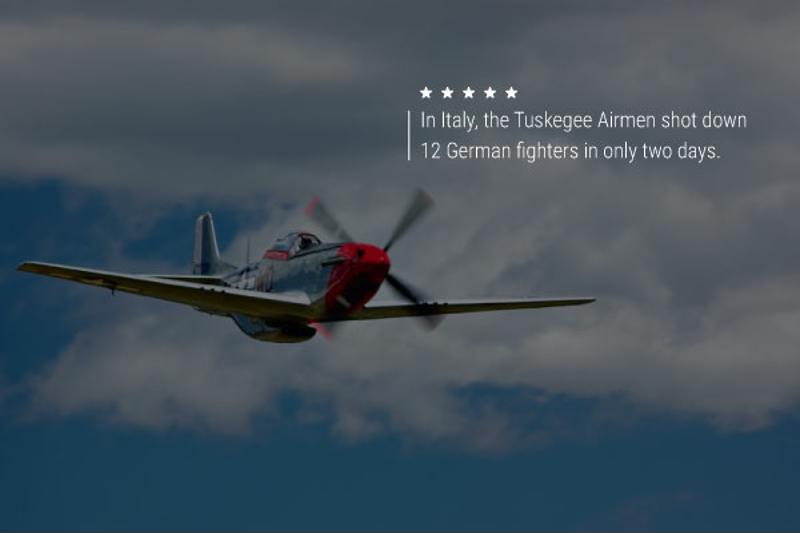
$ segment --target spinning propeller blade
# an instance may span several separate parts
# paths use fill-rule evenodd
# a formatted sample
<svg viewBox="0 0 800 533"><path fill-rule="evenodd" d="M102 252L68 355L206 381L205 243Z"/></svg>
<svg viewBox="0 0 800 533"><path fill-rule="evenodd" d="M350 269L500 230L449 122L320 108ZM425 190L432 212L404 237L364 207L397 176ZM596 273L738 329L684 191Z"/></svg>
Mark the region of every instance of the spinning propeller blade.
<svg viewBox="0 0 800 533"><path fill-rule="evenodd" d="M305 214L311 219L328 232L335 239L346 242L352 242L353 238L349 234L335 218L318 197L314 197L305 208Z"/></svg>
<svg viewBox="0 0 800 533"><path fill-rule="evenodd" d="M399 239L433 206L433 201L431 197L421 189L417 189L403 216L398 223L385 246L383 251L388 251L394 244Z"/></svg>
<svg viewBox="0 0 800 533"><path fill-rule="evenodd" d="M427 300L417 291L413 289L406 283L393 274L388 273L385 280L394 291L404 299L412 303L420 305ZM419 317L427 328L433 329L440 323L443 318L441 315L423 315Z"/></svg>

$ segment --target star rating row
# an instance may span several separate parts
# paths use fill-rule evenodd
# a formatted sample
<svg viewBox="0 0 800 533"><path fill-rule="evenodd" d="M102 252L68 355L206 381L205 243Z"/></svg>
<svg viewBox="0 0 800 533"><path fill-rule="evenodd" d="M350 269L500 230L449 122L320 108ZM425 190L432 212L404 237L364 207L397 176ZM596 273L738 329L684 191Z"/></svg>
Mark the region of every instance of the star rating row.
<svg viewBox="0 0 800 533"><path fill-rule="evenodd" d="M464 99L473 99L476 92L480 92L473 89L468 85L465 89L461 90ZM518 91L510 85L508 88L500 92L505 92L507 99L516 99ZM454 93L455 91L448 86L440 91L443 99L452 99ZM422 99L431 99L431 95L435 92L426 86L419 91ZM483 90L486 99L494 99L495 95L498 91L490 86Z"/></svg>

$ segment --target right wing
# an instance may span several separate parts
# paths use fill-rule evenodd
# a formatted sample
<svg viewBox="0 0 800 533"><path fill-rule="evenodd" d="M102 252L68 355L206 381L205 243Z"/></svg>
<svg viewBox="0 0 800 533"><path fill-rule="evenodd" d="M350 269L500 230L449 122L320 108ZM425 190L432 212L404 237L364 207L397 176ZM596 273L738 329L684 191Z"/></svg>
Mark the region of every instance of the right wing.
<svg viewBox="0 0 800 533"><path fill-rule="evenodd" d="M593 302L596 298L578 297L576 298L540 299L531 298L458 300L447 302L423 302L418 304L398 303L390 303L369 305L343 318L338 318L334 320L363 320L419 316L429 316L490 311L495 311L581 305Z"/></svg>
<svg viewBox="0 0 800 533"><path fill-rule="evenodd" d="M313 311L307 296L302 294L283 294L256 292L205 284L211 280L206 277L197 278L201 283L185 281L191 277L173 277L129 274L38 262L25 262L18 266L18 270L140 295L193 306L205 311L221 314L242 314L254 317L282 320L307 321L313 317Z"/></svg>

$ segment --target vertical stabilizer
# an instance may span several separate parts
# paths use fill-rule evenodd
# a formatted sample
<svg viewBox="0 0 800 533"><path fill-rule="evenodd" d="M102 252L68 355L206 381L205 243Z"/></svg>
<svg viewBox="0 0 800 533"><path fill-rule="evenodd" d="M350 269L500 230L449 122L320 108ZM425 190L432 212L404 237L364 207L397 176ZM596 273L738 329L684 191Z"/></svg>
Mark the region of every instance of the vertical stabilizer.
<svg viewBox="0 0 800 533"><path fill-rule="evenodd" d="M192 273L195 275L216 275L235 268L231 265L222 261L219 252L212 215L209 213L204 213L196 219L195 227L193 261L193 268Z"/></svg>

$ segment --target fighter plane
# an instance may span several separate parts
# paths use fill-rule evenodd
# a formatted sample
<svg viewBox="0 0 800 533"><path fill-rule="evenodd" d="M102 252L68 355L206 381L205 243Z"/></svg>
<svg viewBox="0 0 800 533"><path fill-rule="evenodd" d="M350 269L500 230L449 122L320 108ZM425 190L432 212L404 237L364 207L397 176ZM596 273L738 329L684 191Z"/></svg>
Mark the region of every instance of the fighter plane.
<svg viewBox="0 0 800 533"><path fill-rule="evenodd" d="M302 342L311 339L319 330L327 334L335 324L346 321L383 319L403 317L418 317L433 328L442 316L450 314L579 305L593 302L594 298L548 298L482 299L443 301L429 300L392 272L388 251L432 206L432 199L423 191L418 189L384 247L355 241L318 199L313 199L305 213L333 237L334 242L324 242L314 234L303 231L293 232L276 240L259 260L238 267L221 260L212 215L206 212L196 219L195 226L192 275L145 275L115 272L40 262L24 262L18 266L18 270L188 305L206 313L230 317L245 334L257 340L282 343ZM400 297L403 301L369 303L384 282Z"/></svg>

